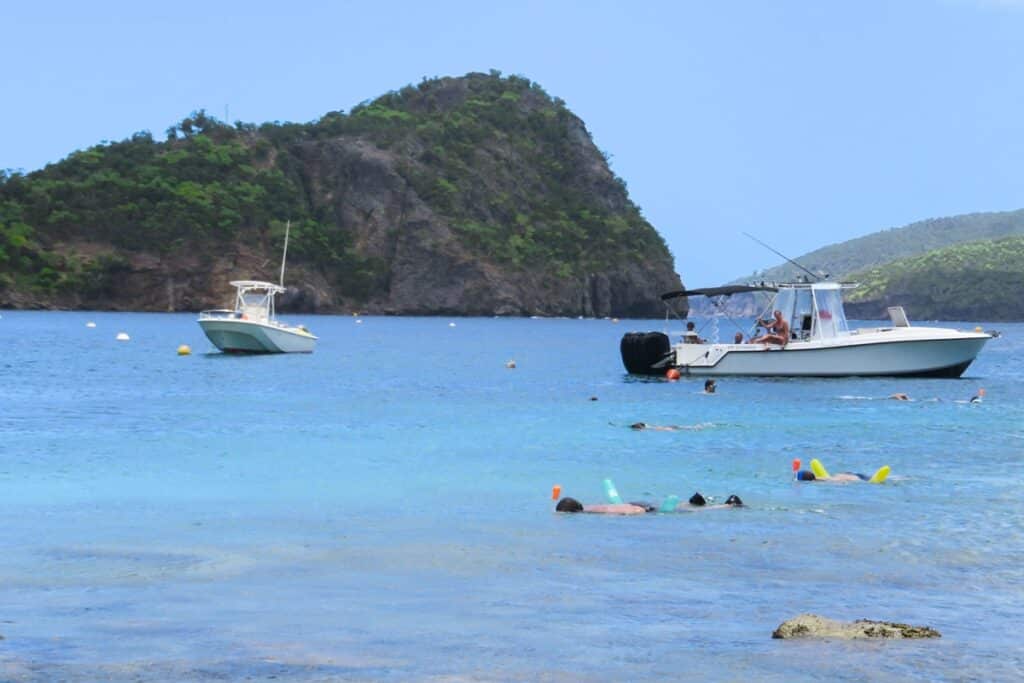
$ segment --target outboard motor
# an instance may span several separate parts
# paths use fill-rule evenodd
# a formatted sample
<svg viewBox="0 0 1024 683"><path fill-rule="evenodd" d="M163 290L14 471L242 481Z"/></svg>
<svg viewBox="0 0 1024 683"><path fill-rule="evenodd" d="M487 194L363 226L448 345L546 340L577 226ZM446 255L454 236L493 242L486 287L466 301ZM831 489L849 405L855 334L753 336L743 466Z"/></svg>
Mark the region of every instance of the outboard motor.
<svg viewBox="0 0 1024 683"><path fill-rule="evenodd" d="M620 348L623 364L627 372L632 374L655 375L661 375L674 361L674 356L668 335L660 332L631 332L624 335L620 344Z"/></svg>

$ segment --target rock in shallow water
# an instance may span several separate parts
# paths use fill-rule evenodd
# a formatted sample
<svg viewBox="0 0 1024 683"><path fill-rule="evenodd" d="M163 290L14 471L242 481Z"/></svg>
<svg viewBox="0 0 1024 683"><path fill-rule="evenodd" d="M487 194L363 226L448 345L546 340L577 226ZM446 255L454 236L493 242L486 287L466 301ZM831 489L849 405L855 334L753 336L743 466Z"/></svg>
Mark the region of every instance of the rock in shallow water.
<svg viewBox="0 0 1024 683"><path fill-rule="evenodd" d="M893 639L916 638L938 638L942 635L936 630L926 626L915 626L897 623L862 619L851 622L843 622L825 618L811 614L803 614L784 622L773 632L772 637L780 639L809 638L861 639L872 638Z"/></svg>

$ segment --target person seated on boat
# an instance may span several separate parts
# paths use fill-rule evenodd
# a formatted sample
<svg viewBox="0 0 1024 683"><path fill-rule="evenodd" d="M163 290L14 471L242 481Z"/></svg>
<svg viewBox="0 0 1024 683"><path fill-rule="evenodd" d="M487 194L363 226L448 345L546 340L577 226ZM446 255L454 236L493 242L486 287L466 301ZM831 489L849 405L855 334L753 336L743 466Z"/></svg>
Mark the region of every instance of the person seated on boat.
<svg viewBox="0 0 1024 683"><path fill-rule="evenodd" d="M790 335L790 329L789 325L783 318L781 311L775 309L772 320L759 320L758 324L764 327L768 330L765 334L750 340L750 343L777 344L784 347L788 342Z"/></svg>
<svg viewBox="0 0 1024 683"><path fill-rule="evenodd" d="M743 344L744 342L744 337L743 333L738 331L734 336L734 343L737 344Z"/></svg>
<svg viewBox="0 0 1024 683"><path fill-rule="evenodd" d="M700 339L695 329L695 324L692 320L686 323L686 330L683 336L683 342L689 344L696 344L703 343L704 339Z"/></svg>
<svg viewBox="0 0 1024 683"><path fill-rule="evenodd" d="M716 383L714 379L707 379L704 384L704 394L714 394L716 389Z"/></svg>
<svg viewBox="0 0 1024 683"><path fill-rule="evenodd" d="M615 515L638 515L654 512L658 509L648 503L588 504L584 505L572 497L565 497L558 502L555 508L557 512L576 513L610 514Z"/></svg>

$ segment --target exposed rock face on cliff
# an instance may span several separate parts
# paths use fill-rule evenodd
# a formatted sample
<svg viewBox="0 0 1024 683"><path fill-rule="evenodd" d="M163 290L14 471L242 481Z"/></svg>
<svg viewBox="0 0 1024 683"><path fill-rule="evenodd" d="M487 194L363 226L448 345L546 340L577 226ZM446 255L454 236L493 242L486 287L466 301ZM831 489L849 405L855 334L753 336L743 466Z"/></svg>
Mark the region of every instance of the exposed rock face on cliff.
<svg viewBox="0 0 1024 683"><path fill-rule="evenodd" d="M228 127L199 113L170 129L167 142L156 143L148 134L81 152L29 176L9 176L0 183L0 246L14 268L0 279L0 306L107 308L125 310L195 310L229 304L231 279L277 279L285 218L291 221L286 294L278 310L429 315L542 315L648 317L664 313L658 294L681 287L665 243L630 201L623 182L614 176L580 119L528 80L491 73L429 81L384 96L344 114L332 112L316 123Z"/></svg>

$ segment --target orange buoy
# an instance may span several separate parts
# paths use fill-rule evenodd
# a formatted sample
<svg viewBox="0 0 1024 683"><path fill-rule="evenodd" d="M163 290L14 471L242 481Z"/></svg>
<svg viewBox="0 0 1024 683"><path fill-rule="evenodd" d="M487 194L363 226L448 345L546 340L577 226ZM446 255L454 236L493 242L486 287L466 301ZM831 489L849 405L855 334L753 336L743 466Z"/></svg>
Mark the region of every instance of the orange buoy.
<svg viewBox="0 0 1024 683"><path fill-rule="evenodd" d="M792 464L792 468L793 472L797 472L800 470L801 464L801 460L799 459L793 459Z"/></svg>
<svg viewBox="0 0 1024 683"><path fill-rule="evenodd" d="M681 378L681 373L676 368L670 368L666 373L666 378L670 380L677 380Z"/></svg>
<svg viewBox="0 0 1024 683"><path fill-rule="evenodd" d="M561 486L556 484L552 489L552 500L557 500L560 498L561 490Z"/></svg>

